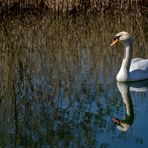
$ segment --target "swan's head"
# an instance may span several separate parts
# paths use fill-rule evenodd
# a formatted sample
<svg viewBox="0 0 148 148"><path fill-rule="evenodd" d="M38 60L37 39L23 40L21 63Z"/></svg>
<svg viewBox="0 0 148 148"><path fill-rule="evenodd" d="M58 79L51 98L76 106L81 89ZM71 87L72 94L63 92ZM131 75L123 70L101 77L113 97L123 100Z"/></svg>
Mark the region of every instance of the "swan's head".
<svg viewBox="0 0 148 148"><path fill-rule="evenodd" d="M114 38L114 40L111 45L112 46L119 42L127 43L128 42L132 41L132 36L127 32L124 31L120 32L117 34L116 35Z"/></svg>

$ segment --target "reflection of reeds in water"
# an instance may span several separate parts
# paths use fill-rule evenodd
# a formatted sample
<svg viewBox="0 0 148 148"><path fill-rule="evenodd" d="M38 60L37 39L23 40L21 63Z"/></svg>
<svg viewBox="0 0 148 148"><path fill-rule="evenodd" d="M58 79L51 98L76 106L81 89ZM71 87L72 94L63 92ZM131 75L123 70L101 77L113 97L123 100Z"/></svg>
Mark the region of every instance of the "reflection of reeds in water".
<svg viewBox="0 0 148 148"><path fill-rule="evenodd" d="M5 134L7 134L2 136L9 138L8 128L11 131L15 129L15 134L17 142L19 143L18 135L27 138L29 134L37 139L39 138L38 135L46 135L45 141L46 140L50 139L52 134L51 129L56 121L62 127L70 121L69 128L74 124L80 124L76 121L81 113L83 123L83 116L84 104L88 105L102 94L107 102L108 96L108 85L106 84L112 83L118 69L123 56L123 50L112 49L109 47L114 35L121 30L126 30L135 36L135 55L147 56L148 54L145 22L147 21L146 18L142 18L137 16L132 17L127 15L123 16L106 16L96 17L93 19L87 16L80 16L77 18L63 18L59 17L55 19L47 15L41 18L31 15L24 18L15 18L1 22L0 27L0 64L0 84L1 89L0 96L3 98L1 108L3 118ZM66 117L62 117L62 123L57 117L61 118L62 112L58 111L63 109L64 110L68 110L69 114L67 112L68 120ZM102 112L99 121L100 126L106 126L102 119L106 117L106 112ZM73 102L79 102L79 108L74 112ZM111 106L107 106L107 110L111 112ZM101 109L102 107L98 101L97 104ZM53 134L55 142L56 143L56 135ZM61 132L64 132L64 128L61 128ZM65 101L64 105L62 105L62 101ZM43 127L47 128L45 132ZM66 131L71 135L70 131ZM1 139L7 139L2 137ZM49 121L44 120L49 119Z"/></svg>
<svg viewBox="0 0 148 148"><path fill-rule="evenodd" d="M39 76L48 73L47 80L56 79L61 76L66 79L67 83L69 78L74 79L76 73L81 70L82 63L82 59L84 55L83 50L84 49L88 50L89 60L89 72L88 76L92 76L92 73L96 71L96 68L98 68L98 63L102 68L100 69L104 70L107 69L109 65L113 67L114 63L118 63L114 57L114 61L112 60L112 56L120 57L120 61L121 61L123 52L122 50L120 51L108 48L111 42L114 35L121 30L125 30L131 33L135 38L135 51L134 55L139 55L146 56L147 54L146 33L145 35L146 28L141 24L147 22L142 18L133 19L131 16L118 17L114 16L110 19L108 18L111 16L103 16L99 18L91 19L81 16L76 19L72 18L69 20L65 18L50 19L50 16L46 16L40 20L39 20L33 16L30 19L24 20L25 22L17 20L12 20L8 22L10 23L5 22L1 23L1 57L1 76L6 79L16 72L16 71L21 61L24 72L28 72L30 76L30 68L33 75ZM55 82L59 83L60 79ZM8 82L5 79L4 82ZM109 63L112 61L113 63Z"/></svg>
<svg viewBox="0 0 148 148"><path fill-rule="evenodd" d="M89 19L84 17L80 17L76 19L71 18L70 20L59 18L55 20L51 18L46 16L40 21L33 16L24 22L17 20L8 21L9 23L5 22L1 23L1 56L1 84L8 86L3 88L8 88L11 83L18 74L19 66L23 69L24 81L31 80L26 77L35 77L37 78L43 76L44 81L52 80L51 84L58 85L63 81L67 84L67 88L71 87L70 86L69 82L73 82L81 70L82 62L84 55L83 49L88 50L88 70L87 77L98 76L107 76L108 70L113 66L119 65L122 58L123 51L108 48L111 42L114 34L124 29L130 32L135 38L135 55L147 56L147 48L145 36L145 26L142 26L143 18L131 19L133 18L129 16L119 17L113 16L113 18L109 19L109 16L104 16L95 20ZM8 93L6 91L5 95ZM115 71L116 67L113 71Z"/></svg>

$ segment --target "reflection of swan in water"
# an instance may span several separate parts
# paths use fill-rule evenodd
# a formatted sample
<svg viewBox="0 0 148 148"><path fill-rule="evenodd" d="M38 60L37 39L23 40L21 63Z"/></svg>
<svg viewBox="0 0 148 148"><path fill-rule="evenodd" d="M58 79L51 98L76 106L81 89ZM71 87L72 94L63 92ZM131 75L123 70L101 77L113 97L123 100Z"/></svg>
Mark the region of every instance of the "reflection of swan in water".
<svg viewBox="0 0 148 148"><path fill-rule="evenodd" d="M133 45L133 43L132 36L128 33L124 31L123 32L119 32L115 37L113 43L110 45L112 46L118 42L122 42L124 46L125 57L124 58L122 62L121 68L120 69L118 73L116 78L118 82L119 81L122 82L137 81L141 80L148 79L148 59L136 58L132 59Z"/></svg>
<svg viewBox="0 0 148 148"><path fill-rule="evenodd" d="M118 129L122 131L127 131L129 127L130 127L134 120L134 112L133 108L132 99L130 93L130 91L143 92L144 92L148 91L148 81L140 81L142 82L126 83L117 82L117 86L120 92L123 99L123 101L126 107L126 115L124 120L121 120L117 118L113 117L112 119L115 123L116 124Z"/></svg>

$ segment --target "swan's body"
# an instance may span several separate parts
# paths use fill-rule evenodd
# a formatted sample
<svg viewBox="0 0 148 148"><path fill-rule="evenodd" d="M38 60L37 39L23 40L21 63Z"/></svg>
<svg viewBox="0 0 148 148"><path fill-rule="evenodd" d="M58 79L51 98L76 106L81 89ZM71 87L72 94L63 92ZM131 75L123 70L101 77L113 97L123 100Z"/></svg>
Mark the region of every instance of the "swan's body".
<svg viewBox="0 0 148 148"><path fill-rule="evenodd" d="M113 46L115 44L119 41L123 42L124 46L125 57L124 58L122 62L121 68L120 69L116 77L117 81L123 82L134 81L138 81L146 79L148 79L148 59L136 58L132 59L133 46L133 42L132 38L130 34L126 32L121 32L117 34L114 39L115 39L114 42L110 45Z"/></svg>

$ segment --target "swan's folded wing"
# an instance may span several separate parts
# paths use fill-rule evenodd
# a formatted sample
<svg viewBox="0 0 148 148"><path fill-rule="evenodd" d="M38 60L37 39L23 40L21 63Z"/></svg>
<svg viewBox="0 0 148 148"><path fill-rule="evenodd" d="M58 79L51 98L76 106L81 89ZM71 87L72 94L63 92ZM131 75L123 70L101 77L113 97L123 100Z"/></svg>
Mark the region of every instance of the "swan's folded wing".
<svg viewBox="0 0 148 148"><path fill-rule="evenodd" d="M143 71L148 72L148 59L136 58L131 61L130 72L135 71L135 70L138 71L139 69L139 71L143 70L141 71L145 72ZM147 73L147 75L148 75L148 74Z"/></svg>

